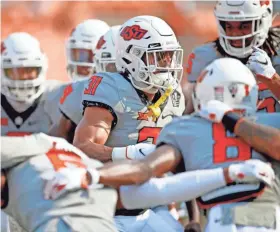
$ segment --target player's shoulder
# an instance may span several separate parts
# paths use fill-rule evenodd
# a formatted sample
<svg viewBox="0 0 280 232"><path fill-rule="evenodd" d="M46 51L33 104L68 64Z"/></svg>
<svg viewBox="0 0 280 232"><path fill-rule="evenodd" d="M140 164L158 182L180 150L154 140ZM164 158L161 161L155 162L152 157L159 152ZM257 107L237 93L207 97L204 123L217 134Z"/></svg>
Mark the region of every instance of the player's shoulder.
<svg viewBox="0 0 280 232"><path fill-rule="evenodd" d="M215 42L210 42L203 44L194 48L193 53L197 56L204 57L205 59L213 57L217 57L218 55L217 47Z"/></svg>
<svg viewBox="0 0 280 232"><path fill-rule="evenodd" d="M66 86L70 83L68 82L63 82L55 80L46 80L44 84L44 91L42 100L49 101L47 100L51 100L62 93L65 87Z"/></svg>
<svg viewBox="0 0 280 232"><path fill-rule="evenodd" d="M252 120L252 121L256 121L258 123L265 125L271 126L280 129L280 113L278 112L272 113L258 112L255 117L248 118Z"/></svg>
<svg viewBox="0 0 280 232"><path fill-rule="evenodd" d="M100 84L104 83L105 84L113 85L116 89L119 86L130 85L129 81L126 80L122 74L115 72L116 73L106 72L101 72L96 74L93 76L101 77L102 79Z"/></svg>
<svg viewBox="0 0 280 232"><path fill-rule="evenodd" d="M185 115L178 117L173 118L171 122L164 127L164 130L166 127L166 130L178 131L183 129L183 130L187 129L189 130L197 128L200 125L205 125L210 123L195 114L195 113L190 115Z"/></svg>
<svg viewBox="0 0 280 232"><path fill-rule="evenodd" d="M217 46L215 42L210 42L205 44L204 44L195 48L192 52L189 57L188 64L187 72L188 74L188 80L191 82L195 82L202 70L209 64L214 60L222 57L222 56L218 51Z"/></svg>

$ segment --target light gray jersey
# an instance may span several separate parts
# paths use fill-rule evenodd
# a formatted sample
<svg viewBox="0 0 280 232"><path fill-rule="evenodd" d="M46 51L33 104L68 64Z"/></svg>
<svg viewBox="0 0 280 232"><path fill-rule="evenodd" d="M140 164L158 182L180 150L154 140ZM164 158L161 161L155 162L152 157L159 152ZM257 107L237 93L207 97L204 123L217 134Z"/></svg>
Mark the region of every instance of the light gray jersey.
<svg viewBox="0 0 280 232"><path fill-rule="evenodd" d="M59 110L58 105L59 98L62 92L61 87L62 83L54 81L46 81L45 85L45 90L43 94L33 102L33 104L23 112L19 113L14 109L5 96L1 93L1 135L18 136L26 134L30 134L36 132L48 132L49 128L55 121L59 120L60 114Z"/></svg>
<svg viewBox="0 0 280 232"><path fill-rule="evenodd" d="M217 50L216 44L213 42L211 43L207 43L194 49L192 53L190 54L188 64L187 70L188 74L188 80L191 82L195 82L199 76L200 72L208 65L213 61L219 58L225 57ZM259 86L259 98L260 104L258 108L260 112L261 111L272 113L273 112L280 112L280 105L277 99L271 92L267 87L267 86L261 83ZM275 55L272 59L272 63L280 75L280 57Z"/></svg>
<svg viewBox="0 0 280 232"><path fill-rule="evenodd" d="M81 121L83 114L82 116L83 110L82 99L82 95L84 88L85 83L88 83L88 79L83 79L75 82L70 83L65 86L62 96L60 97L59 106L60 111L64 114L65 117L69 119L77 125Z"/></svg>
<svg viewBox="0 0 280 232"><path fill-rule="evenodd" d="M74 231L84 231L82 225L75 224L73 218L82 217L94 220L98 218L104 226L102 231L115 231L109 229L114 227L113 218L117 196L115 190L107 188L102 188L102 186L96 186L96 189L71 191L65 194L56 200L45 200L43 196L44 181L53 177L55 170L72 165L79 165L93 168L102 167L101 162L89 159L86 155L63 139L49 136L41 133L22 137L11 137L5 136L1 137L1 166L8 170L7 175L9 191L9 201L7 207L3 210L18 222L21 227L28 231L34 231L50 220L58 217L71 227Z"/></svg>
<svg viewBox="0 0 280 232"><path fill-rule="evenodd" d="M132 86L131 82L118 73L99 73L89 80L85 87L82 98L84 107L97 106L105 107L111 112L114 117L113 128L105 145L112 147L119 147L131 145L142 142L151 143L155 143L160 130L176 116L181 116L184 110L184 97L180 88L179 88L172 93L167 102L162 108L162 113L156 121L152 121L152 117L148 117L148 110L147 108L148 104L143 93L137 90Z"/></svg>
<svg viewBox="0 0 280 232"><path fill-rule="evenodd" d="M235 136L227 131L222 124L212 123L197 116L184 116L174 120L163 129L158 138L158 144L169 144L179 149L183 157L186 171L205 169L209 169L221 167L226 167L230 164L253 158L265 161L267 160L264 156L252 149L251 147ZM246 198L260 194L263 189L263 186L258 184L254 185L246 184L239 184L235 185L231 185L213 192L212 195L207 195L201 198L202 208L218 202L229 200L238 200L244 197ZM259 113L257 116L257 123L268 125L280 129L280 113L267 114ZM279 189L279 185L273 193L270 192L268 197L269 201L280 201L280 197L276 193ZM234 196L230 195L235 192Z"/></svg>

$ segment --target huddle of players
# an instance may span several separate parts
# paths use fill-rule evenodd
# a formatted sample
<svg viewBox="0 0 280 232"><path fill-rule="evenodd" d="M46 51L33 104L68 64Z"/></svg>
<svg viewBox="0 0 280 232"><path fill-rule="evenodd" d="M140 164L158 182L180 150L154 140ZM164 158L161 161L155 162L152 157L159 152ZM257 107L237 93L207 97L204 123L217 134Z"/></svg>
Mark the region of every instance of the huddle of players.
<svg viewBox="0 0 280 232"><path fill-rule="evenodd" d="M31 57L39 63L29 68L18 68L28 66L20 56L27 48L36 49L21 38L18 44L14 41L18 35L2 45L3 65L13 46L20 50L11 56L15 59L9 66L2 66L2 98L8 107L2 106L1 127L11 128L2 135L12 132L46 132L42 128L35 130L22 128L39 122L41 116L31 120L31 116L41 109L41 114L54 121L51 134L71 140L71 134L76 128L73 144L95 160L89 159L78 150L63 140L40 134L20 138L2 137L1 162L3 168L8 170L9 201L5 210L24 228L31 231L94 231L115 231L112 219L115 207L116 194L113 189L103 188L101 184L118 188L122 185L140 184L154 176L158 177L175 169L182 159L188 172L170 177L153 179L140 186L120 187L119 208L134 209L144 208L167 204L173 201L183 201L198 197L200 207L208 210L208 223L205 231L233 231L237 229L276 231L279 226L279 178L272 182L274 174L270 167L256 160L238 164L231 164L252 158L265 161L270 157L279 160L277 149L279 137L279 114L255 114L258 100L262 101L260 108L270 112L279 110L279 98L273 88L268 89L264 84L259 84L259 100L256 79L277 86L277 57L278 41L277 28L271 28L272 18L272 2L240 1L239 5L220 0L217 4L215 13L219 23L220 39L196 49L190 56L187 69L189 81L197 81L191 98L196 112L194 116L185 116L171 121L172 117L182 115L184 108L184 97L179 85L182 75L182 50L172 29L162 20L151 16L139 16L129 20L119 27L112 28L94 44L89 42L84 48L79 47L83 34L91 32L90 19L77 26L68 41L69 60L68 71L73 77L92 76L59 88L41 90L40 74L42 74L44 57L34 52ZM182 227L168 213L167 209L158 207L147 210L117 211L115 221L119 231L183 231ZM270 126L258 127L256 123L232 113L233 109L247 116L256 116L257 123ZM258 214L258 210L265 210L271 214L272 221ZM29 98L25 107L17 112L16 102L21 106L24 98ZM57 101L62 113L59 120L57 111L51 101ZM250 13L250 21L243 15L246 10L257 15L254 19ZM96 160L104 162L112 160L114 164L106 164L102 167ZM272 161L274 170L278 176L277 161ZM38 211L33 209L39 201L42 206ZM19 79L26 74L31 79L23 81ZM7 108L15 109L11 115L7 113ZM233 181L243 184L225 185ZM233 132L243 139L247 143L234 136ZM93 76L94 70L103 72ZM254 72L254 76L242 62ZM232 56L240 59L223 58ZM18 199L24 196L24 203ZM252 219L252 214L259 216ZM239 20L237 12L242 15ZM257 133L253 139L252 132ZM256 180L266 183L268 187ZM48 183L44 189L43 182ZM251 203L245 202L254 198ZM7 114L3 120L3 112ZM198 172L191 171L209 169ZM234 203L222 204L230 201Z"/></svg>

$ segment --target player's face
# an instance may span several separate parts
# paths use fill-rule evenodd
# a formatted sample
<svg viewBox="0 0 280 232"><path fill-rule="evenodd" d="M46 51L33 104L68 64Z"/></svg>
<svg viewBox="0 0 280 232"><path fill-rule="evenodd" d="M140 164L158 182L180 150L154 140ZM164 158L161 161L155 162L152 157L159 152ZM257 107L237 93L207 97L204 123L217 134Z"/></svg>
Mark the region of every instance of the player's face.
<svg viewBox="0 0 280 232"><path fill-rule="evenodd" d="M38 77L40 70L40 68L38 67L21 67L17 68L9 68L4 70L7 77L8 77L13 80L30 80L35 79Z"/></svg>
<svg viewBox="0 0 280 232"><path fill-rule="evenodd" d="M87 66L77 66L77 74L82 76L86 76L90 75L91 72L92 74L92 68Z"/></svg>
<svg viewBox="0 0 280 232"><path fill-rule="evenodd" d="M148 53L147 57L146 55L143 56L143 60L146 65L155 65L159 68L167 68L171 66L172 60L173 55L174 51L165 51L161 52L154 52ZM147 60L148 58L148 62Z"/></svg>
<svg viewBox="0 0 280 232"><path fill-rule="evenodd" d="M88 63L93 63L93 60L94 56L92 50L88 49L71 49L71 60L75 62ZM90 75L91 72L92 74L92 67L79 65L77 67L77 74L82 76L86 76Z"/></svg>
<svg viewBox="0 0 280 232"><path fill-rule="evenodd" d="M113 72L111 73L116 72L117 72L116 66L115 63L107 63L105 66L106 73L107 72Z"/></svg>
<svg viewBox="0 0 280 232"><path fill-rule="evenodd" d="M241 36L248 35L252 33L252 21L238 22L231 22L227 21L229 22L225 22L225 31L227 36L236 37ZM242 39L238 40L230 40L230 42L231 46L239 48L242 47ZM252 42L253 38L254 37L251 37L246 39L245 44L247 47Z"/></svg>

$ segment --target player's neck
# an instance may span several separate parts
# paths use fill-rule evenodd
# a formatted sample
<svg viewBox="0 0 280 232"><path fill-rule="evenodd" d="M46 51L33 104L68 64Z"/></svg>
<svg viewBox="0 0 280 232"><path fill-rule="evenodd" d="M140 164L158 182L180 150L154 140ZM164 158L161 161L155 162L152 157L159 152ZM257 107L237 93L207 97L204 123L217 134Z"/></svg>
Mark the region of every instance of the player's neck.
<svg viewBox="0 0 280 232"><path fill-rule="evenodd" d="M14 109L16 111L20 113L23 112L29 108L33 103L34 102L29 103L16 101L11 99L7 98L7 100L9 103Z"/></svg>
<svg viewBox="0 0 280 232"><path fill-rule="evenodd" d="M144 93L146 96L148 100L148 101L152 101L154 99L155 95L156 94L148 93L144 92Z"/></svg>

